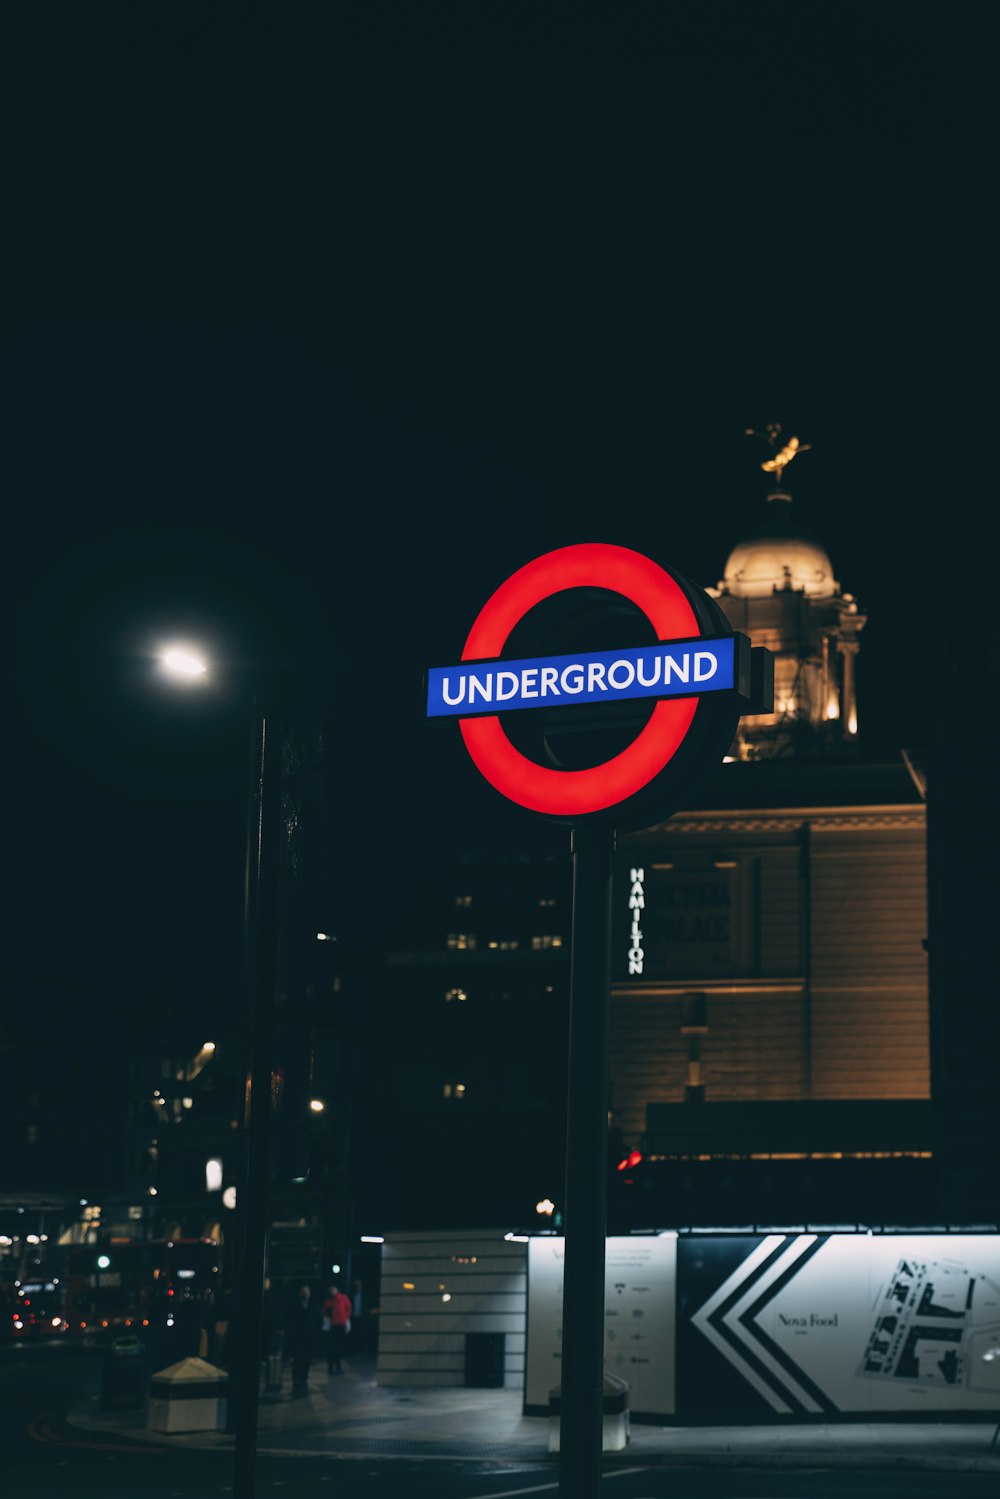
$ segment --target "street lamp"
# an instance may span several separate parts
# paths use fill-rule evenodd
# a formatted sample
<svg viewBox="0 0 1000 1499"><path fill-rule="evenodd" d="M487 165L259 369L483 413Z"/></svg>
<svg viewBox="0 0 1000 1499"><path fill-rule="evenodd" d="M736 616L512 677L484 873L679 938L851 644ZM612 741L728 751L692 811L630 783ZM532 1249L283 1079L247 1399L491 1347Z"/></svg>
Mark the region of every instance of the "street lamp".
<svg viewBox="0 0 1000 1499"><path fill-rule="evenodd" d="M165 672L174 679L195 681L208 675L208 664L201 652L190 647L176 645L165 647L160 653L159 659Z"/></svg>
<svg viewBox="0 0 1000 1499"><path fill-rule="evenodd" d="M277 966L280 856L280 798L282 731L271 682L256 688L251 700L249 769L244 884L244 997L246 1064L240 1168L235 1199L236 1215L229 1418L234 1435L234 1492L241 1499L253 1499L260 1376L269 1165L272 1041ZM174 680L191 684L211 679L206 655L190 645L173 644L160 651L161 668ZM204 1042L198 1059L205 1061L215 1050L215 1042Z"/></svg>

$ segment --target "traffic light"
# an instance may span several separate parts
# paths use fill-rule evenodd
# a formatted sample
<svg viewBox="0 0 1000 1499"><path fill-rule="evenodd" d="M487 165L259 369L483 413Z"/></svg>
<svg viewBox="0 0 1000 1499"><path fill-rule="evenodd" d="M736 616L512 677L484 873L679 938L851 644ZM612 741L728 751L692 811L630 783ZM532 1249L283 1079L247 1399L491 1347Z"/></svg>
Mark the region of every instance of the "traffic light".
<svg viewBox="0 0 1000 1499"><path fill-rule="evenodd" d="M643 1160L643 1155L641 1151L635 1149L618 1161L616 1169L618 1173L631 1173ZM625 1185L634 1185L634 1176L625 1174L621 1177Z"/></svg>

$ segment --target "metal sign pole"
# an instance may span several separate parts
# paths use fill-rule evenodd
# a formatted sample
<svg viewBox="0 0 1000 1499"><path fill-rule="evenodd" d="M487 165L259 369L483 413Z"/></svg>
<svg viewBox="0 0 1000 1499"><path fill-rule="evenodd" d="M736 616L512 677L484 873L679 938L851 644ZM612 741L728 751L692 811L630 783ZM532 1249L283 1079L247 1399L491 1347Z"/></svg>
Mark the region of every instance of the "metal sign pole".
<svg viewBox="0 0 1000 1499"><path fill-rule="evenodd" d="M600 1499L602 1457L608 1077L612 865L616 834L609 828L582 823L572 830L573 886L571 950L571 998L567 1113L564 1282L562 1327L559 1491L561 1499Z"/></svg>
<svg viewBox="0 0 1000 1499"><path fill-rule="evenodd" d="M281 782L282 732L277 717L262 711L257 720L257 748L250 798L246 900L246 991L250 1037L246 1076L241 1171L237 1195L238 1248L233 1303L235 1330L235 1359L230 1361L231 1425L235 1432L234 1492L241 1499L253 1499L261 1357L262 1313L270 1147L272 1040L278 940L279 884L281 857Z"/></svg>

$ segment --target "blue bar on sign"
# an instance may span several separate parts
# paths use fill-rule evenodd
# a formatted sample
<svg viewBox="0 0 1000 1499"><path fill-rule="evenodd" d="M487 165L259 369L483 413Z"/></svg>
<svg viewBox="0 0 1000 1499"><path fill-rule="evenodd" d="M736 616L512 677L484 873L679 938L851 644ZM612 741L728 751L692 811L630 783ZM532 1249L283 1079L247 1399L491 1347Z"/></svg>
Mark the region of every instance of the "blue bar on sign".
<svg viewBox="0 0 1000 1499"><path fill-rule="evenodd" d="M656 643L647 646L510 661L477 662L430 669L428 676L427 716L466 716L552 706L561 707L651 697L683 697L735 689L735 636Z"/></svg>

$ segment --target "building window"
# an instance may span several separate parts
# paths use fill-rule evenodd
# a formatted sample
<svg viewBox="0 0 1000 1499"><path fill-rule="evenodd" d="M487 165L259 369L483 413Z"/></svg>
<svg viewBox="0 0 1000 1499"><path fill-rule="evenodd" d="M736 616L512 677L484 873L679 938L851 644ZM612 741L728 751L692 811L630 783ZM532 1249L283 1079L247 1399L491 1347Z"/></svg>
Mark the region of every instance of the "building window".
<svg viewBox="0 0 1000 1499"><path fill-rule="evenodd" d="M468 997L467 992L463 989L459 987L452 987L445 991L445 1001L463 1003L467 1001Z"/></svg>
<svg viewBox="0 0 1000 1499"><path fill-rule="evenodd" d="M466 1095L466 1085L462 1082L445 1082L442 1087L442 1091L444 1099L450 1101L463 1101Z"/></svg>
<svg viewBox="0 0 1000 1499"><path fill-rule="evenodd" d="M456 908L466 909L472 906L472 896L469 894L456 895L453 899L453 903Z"/></svg>
<svg viewBox="0 0 1000 1499"><path fill-rule="evenodd" d="M540 950L554 948L561 948L563 941L562 936L557 934L545 934L532 936L531 945L533 950Z"/></svg>
<svg viewBox="0 0 1000 1499"><path fill-rule="evenodd" d="M537 903L540 908L552 908L556 906L557 902L554 897L540 897Z"/></svg>
<svg viewBox="0 0 1000 1499"><path fill-rule="evenodd" d="M476 949L476 938L475 934L459 933L447 933L446 944L448 949L458 951L471 951Z"/></svg>
<svg viewBox="0 0 1000 1499"><path fill-rule="evenodd" d="M520 942L516 939L495 939L488 942L487 946L490 950L509 951L517 950Z"/></svg>

